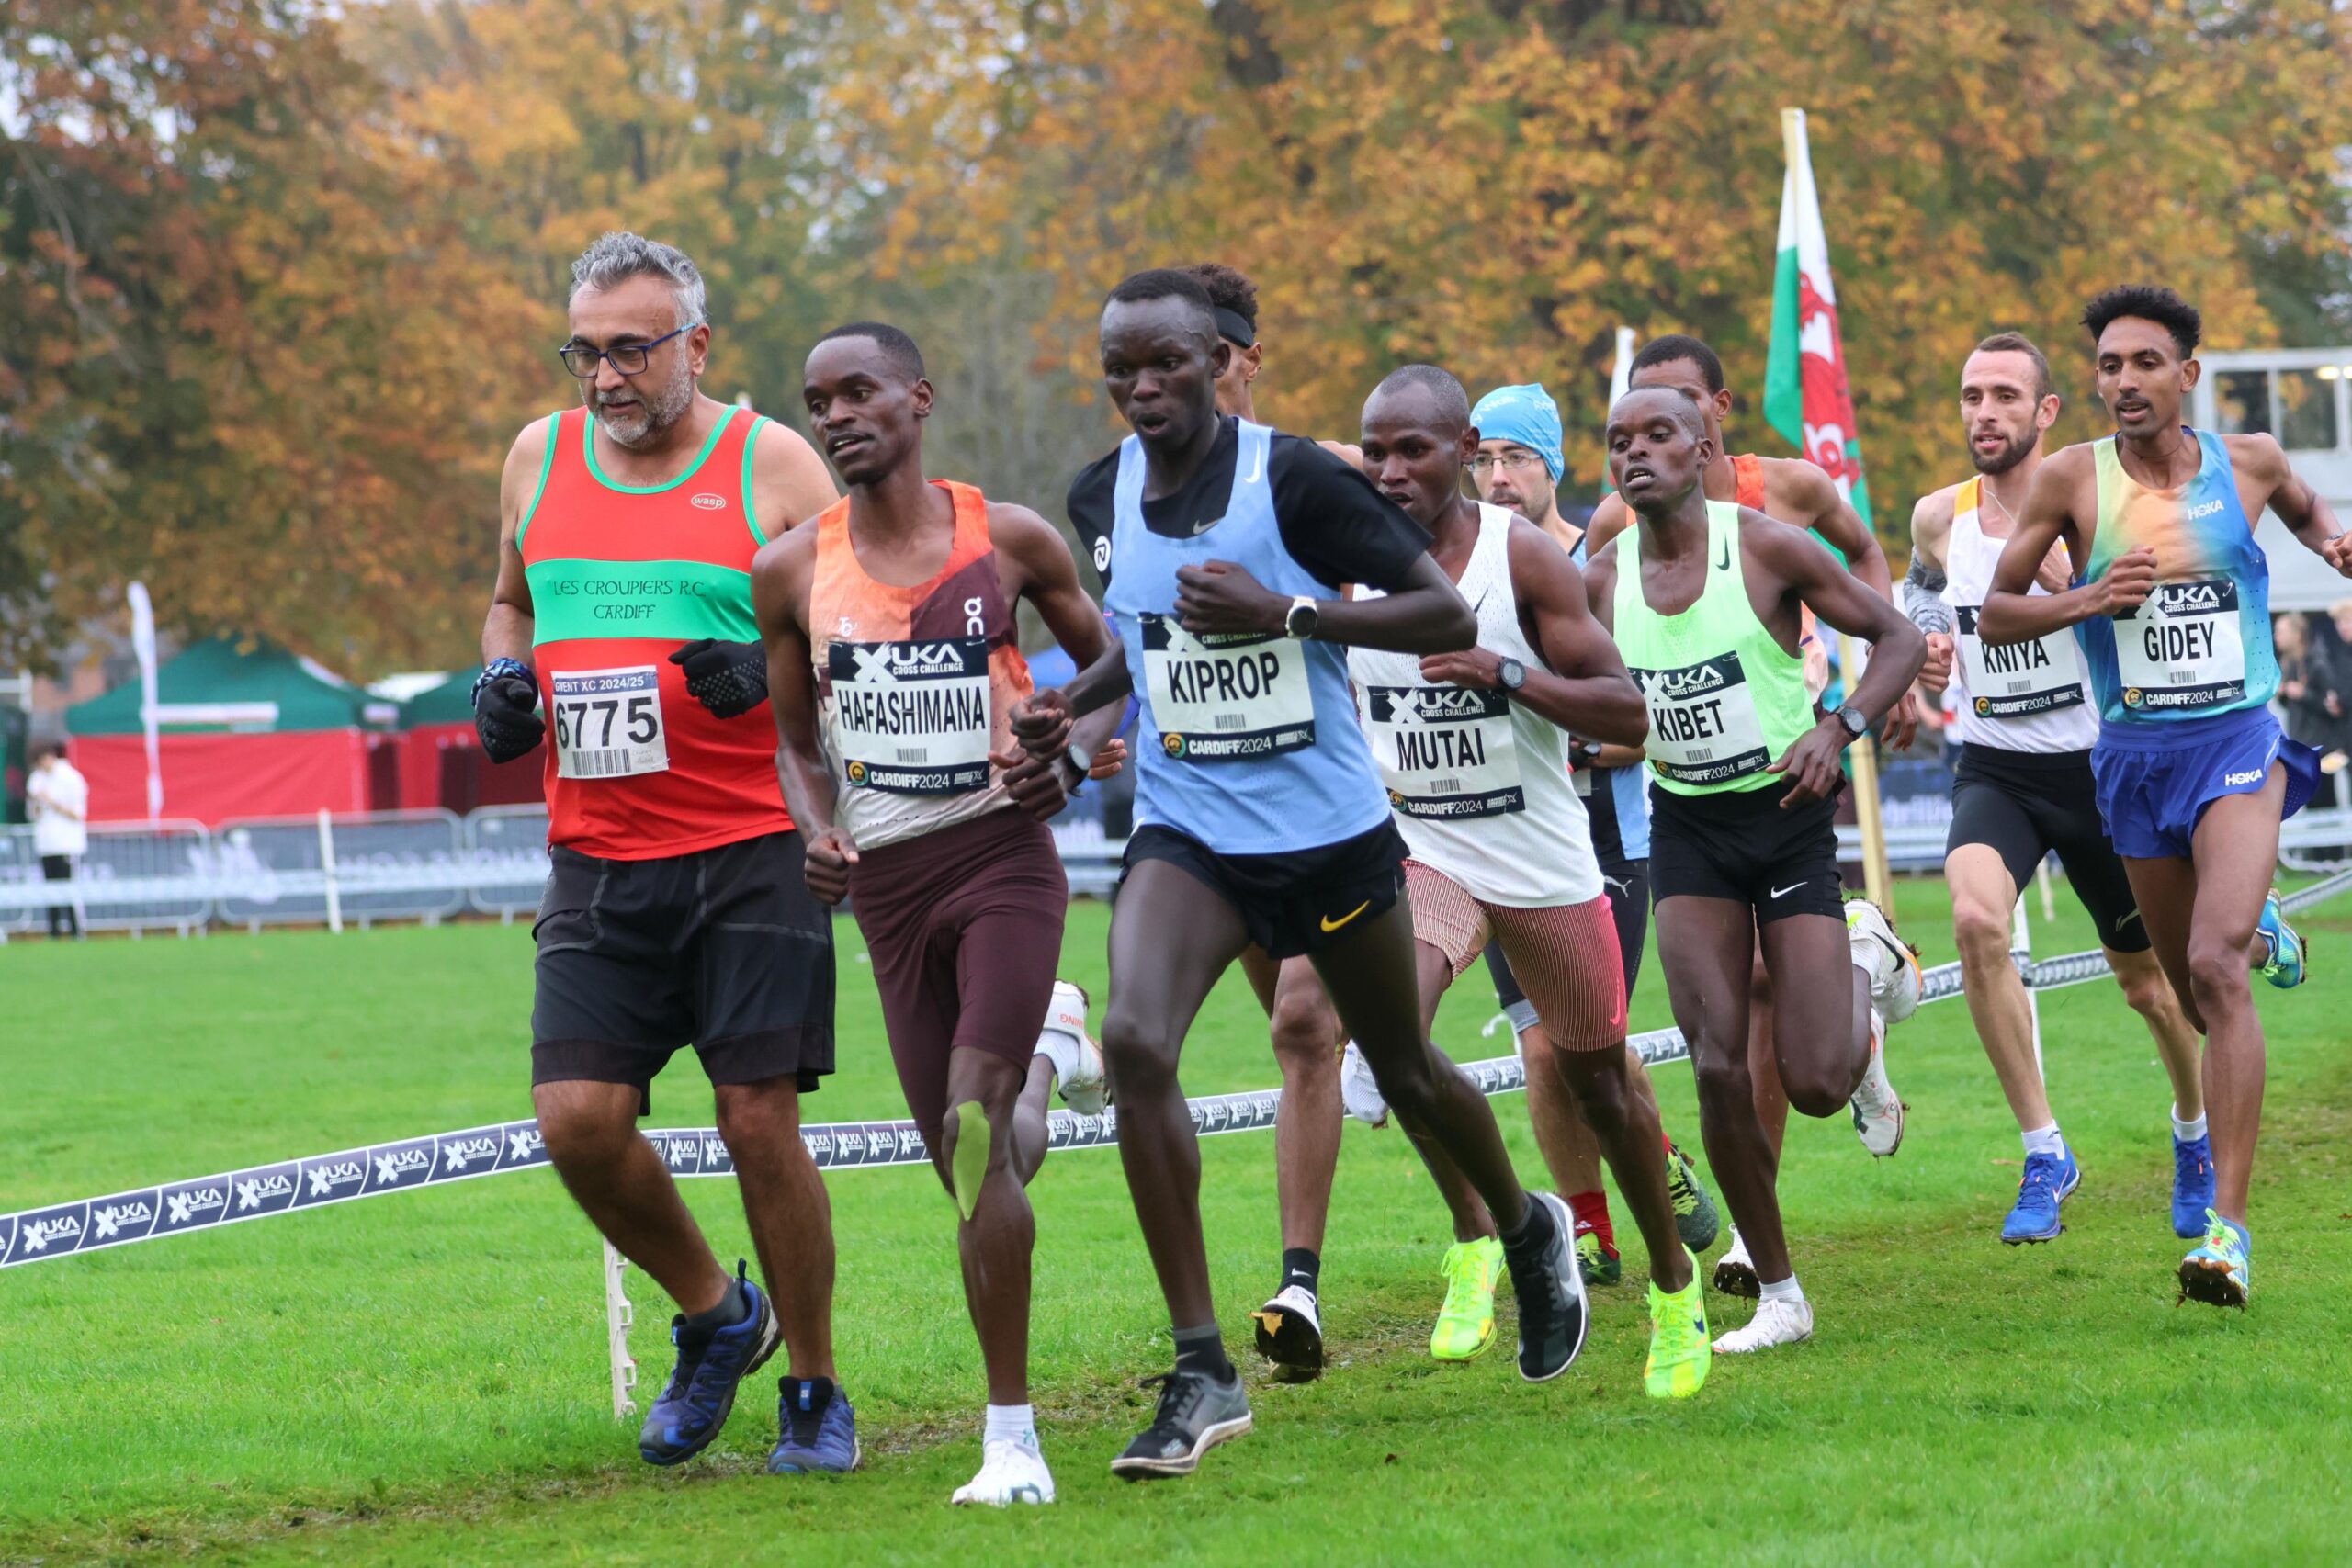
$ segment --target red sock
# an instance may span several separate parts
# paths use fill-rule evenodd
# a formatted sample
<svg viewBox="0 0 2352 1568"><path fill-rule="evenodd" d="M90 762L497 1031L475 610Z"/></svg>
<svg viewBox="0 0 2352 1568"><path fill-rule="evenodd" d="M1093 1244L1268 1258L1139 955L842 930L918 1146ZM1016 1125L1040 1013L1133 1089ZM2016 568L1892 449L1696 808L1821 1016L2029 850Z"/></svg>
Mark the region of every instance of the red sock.
<svg viewBox="0 0 2352 1568"><path fill-rule="evenodd" d="M1580 1235L1589 1232L1598 1236L1604 1250L1613 1256L1616 1252L1613 1243L1613 1232L1608 1202L1604 1191L1591 1191L1568 1195L1566 1200L1575 1217L1577 1234Z"/></svg>

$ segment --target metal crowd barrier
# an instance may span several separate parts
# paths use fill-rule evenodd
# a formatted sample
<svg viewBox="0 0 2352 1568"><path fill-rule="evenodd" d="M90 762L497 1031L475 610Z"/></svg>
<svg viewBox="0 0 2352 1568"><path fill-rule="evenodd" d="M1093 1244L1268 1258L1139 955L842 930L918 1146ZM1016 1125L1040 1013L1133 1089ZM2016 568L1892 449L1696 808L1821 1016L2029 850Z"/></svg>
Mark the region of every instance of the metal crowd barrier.
<svg viewBox="0 0 2352 1568"><path fill-rule="evenodd" d="M547 813L540 806L484 807L463 818L441 809L231 820L211 830L192 820L95 824L72 880L45 882L29 827L0 827L0 942L43 930L51 905L74 905L89 931L201 932L213 924L326 923L331 929L381 920L436 921L469 910L510 920L536 912L547 877ZM2352 858L2352 808L2308 808L2283 825L2279 859L2289 869L2317 874L2339 870ZM1115 886L1125 844L1089 821L1055 830L1072 895L1105 897ZM1940 868L1947 827L1939 821L1916 819L1893 823L1885 831L1890 864L1897 872L1932 872ZM1859 830L1838 828L1841 856L1859 858Z"/></svg>

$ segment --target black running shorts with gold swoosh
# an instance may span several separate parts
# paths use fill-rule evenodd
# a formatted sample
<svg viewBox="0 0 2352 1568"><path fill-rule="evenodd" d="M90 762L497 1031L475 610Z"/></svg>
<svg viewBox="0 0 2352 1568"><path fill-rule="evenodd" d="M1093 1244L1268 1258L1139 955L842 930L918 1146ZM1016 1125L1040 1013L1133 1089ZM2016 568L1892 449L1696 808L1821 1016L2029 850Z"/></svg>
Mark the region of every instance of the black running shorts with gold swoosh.
<svg viewBox="0 0 2352 1568"><path fill-rule="evenodd" d="M1250 940L1276 959L1300 956L1346 941L1395 905L1403 895L1406 846L1390 818L1364 834L1306 851L1265 855L1224 855L1176 829L1158 825L1142 826L1127 841L1122 881L1146 861L1167 861L1216 893L1240 914Z"/></svg>

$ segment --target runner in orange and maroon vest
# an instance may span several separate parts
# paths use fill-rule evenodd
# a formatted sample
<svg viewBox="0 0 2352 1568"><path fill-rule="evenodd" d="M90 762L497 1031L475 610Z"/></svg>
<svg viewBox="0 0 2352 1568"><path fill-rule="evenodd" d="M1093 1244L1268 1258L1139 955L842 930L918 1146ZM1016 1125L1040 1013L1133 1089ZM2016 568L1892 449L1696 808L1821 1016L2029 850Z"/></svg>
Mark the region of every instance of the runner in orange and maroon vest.
<svg viewBox="0 0 2352 1568"><path fill-rule="evenodd" d="M1716 455L1703 477L1708 500L1735 502L1811 532L1874 592L1896 604L1889 566L1881 546L1825 471L1809 460L1727 454L1721 428L1733 405L1718 356L1702 341L1680 333L1651 339L1635 355L1628 382L1633 389L1661 387L1680 390L1698 403ZM1749 1041L1750 1077L1758 1116L1776 1156L1789 1112L1774 1055L1770 991L1759 953L1752 972ZM1729 1293L1754 1298L1761 1289L1736 1228L1714 1272L1715 1287ZM1605 496L1591 521L1588 549L1596 552L1633 520L1621 497ZM1881 739L1891 750L1907 750L1917 727L1916 700L1907 693L1890 716ZM1817 699L1827 682L1826 652L1807 614L1803 629L1806 683Z"/></svg>
<svg viewBox="0 0 2352 1568"><path fill-rule="evenodd" d="M832 1244L824 1187L798 1134L798 1098L833 1067L831 918L803 886L800 849L776 781L750 590L754 550L834 500L823 466L798 434L698 392L709 341L701 276L681 252L629 234L606 234L575 262L564 363L579 380L584 406L537 421L515 442L503 471L499 570L475 693L478 732L494 761L522 756L546 738L552 873L537 923L532 1090L542 1138L568 1189L604 1235L676 1301L677 1368L639 1433L639 1456L657 1465L683 1462L717 1437L741 1382L784 1340L792 1367L775 1469L846 1468L855 1450L846 1400L831 1400ZM634 1119L650 1110L649 1083L676 1050L691 1043L714 1086L718 1125L732 1155L766 1290L721 1268Z"/></svg>
<svg viewBox="0 0 2352 1568"><path fill-rule="evenodd" d="M1033 1218L1023 1189L1046 1152L1046 1099L1056 1067L1037 1048L1062 945L1069 889L1046 824L1082 779L1078 763L1032 760L1013 742L1009 720L1033 687L1016 639L1015 604L1025 596L1080 669L1103 653L1111 637L1059 533L1030 509L988 501L972 486L925 479L920 438L934 396L915 343L884 322L854 322L826 334L808 356L804 392L813 428L850 493L816 522L762 550L753 572L785 792L808 840L808 885L829 904L853 893L902 1089L940 1177L961 1213L957 1237L968 1308L979 1339L989 1383L982 1466L955 1503L1051 1503L1055 1485L1038 1446L1026 1379ZM1121 713L1115 705L1087 720L1078 742L1089 754L1107 739Z"/></svg>

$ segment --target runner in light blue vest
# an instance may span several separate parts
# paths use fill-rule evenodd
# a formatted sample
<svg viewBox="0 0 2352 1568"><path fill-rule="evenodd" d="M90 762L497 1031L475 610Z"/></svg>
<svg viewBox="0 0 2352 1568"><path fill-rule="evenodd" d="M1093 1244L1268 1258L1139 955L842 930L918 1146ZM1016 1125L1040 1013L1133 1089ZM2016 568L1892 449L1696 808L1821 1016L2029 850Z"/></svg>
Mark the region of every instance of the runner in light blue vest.
<svg viewBox="0 0 2352 1568"><path fill-rule="evenodd" d="M1199 1154L1176 1067L1185 1033L1212 986L1252 941L1276 958L1306 954L1392 1105L1468 1175L1499 1225L1521 1312L1521 1375L1540 1382L1562 1373L1583 1346L1586 1310L1565 1204L1521 1187L1486 1099L1422 1032L1410 913L1402 897L1403 847L1347 694L1341 649L1352 646L1430 654L1467 649L1477 637L1473 611L1427 553L1427 535L1345 464L1306 443L1216 414L1215 381L1230 358L1204 288L1186 273L1158 269L1130 276L1108 296L1100 330L1105 389L1136 435L1072 484L1073 522L1100 537L1103 491L1109 490L1108 602L1123 643L1060 690L1038 693L1014 711L1014 731L1035 755L1059 756L1073 719L1136 693L1143 699L1138 816L1110 933L1112 983L1102 1039L1117 1095L1122 1162L1170 1311L1177 1355L1152 1422L1112 1464L1131 1480L1189 1473L1207 1449L1250 1428L1250 1404L1218 1337L1199 1213ZM1363 602L1340 597L1342 582L1382 590Z"/></svg>
<svg viewBox="0 0 2352 1568"><path fill-rule="evenodd" d="M2203 1239L2178 1268L2183 1296L2244 1307L2251 1283L2245 1203L2261 1111L2264 1042L2245 973L2245 954L2278 986L2292 987L2303 977L2301 942L2281 919L2274 877L2281 820L2307 802L2319 778L2314 752L2284 736L2266 704L2278 679L2267 621L2267 565L2252 528L2267 506L2338 572L2352 576L2352 548L2327 503L2293 473L2274 436L2199 433L2180 423L2181 403L2199 380L2199 312L2167 288L2125 285L2093 299L2082 318L2095 340L2098 389L2118 426L2114 436L2065 448L2044 463L1995 573L1978 625L1985 645L2022 643L2075 626L2102 721L2091 761L2099 803L2156 953L2191 1021L2207 1038L2203 1081L2216 1186ZM2063 536L2078 572L2075 588L2028 597L2038 564Z"/></svg>

